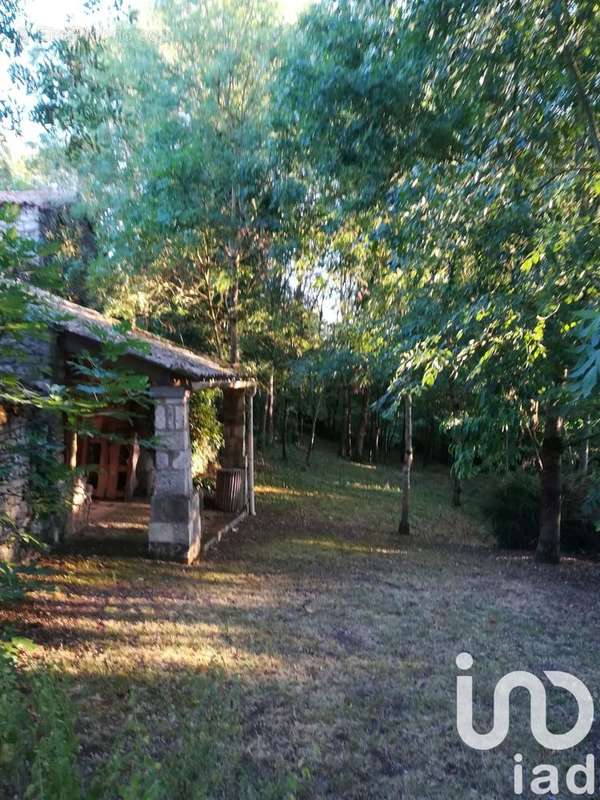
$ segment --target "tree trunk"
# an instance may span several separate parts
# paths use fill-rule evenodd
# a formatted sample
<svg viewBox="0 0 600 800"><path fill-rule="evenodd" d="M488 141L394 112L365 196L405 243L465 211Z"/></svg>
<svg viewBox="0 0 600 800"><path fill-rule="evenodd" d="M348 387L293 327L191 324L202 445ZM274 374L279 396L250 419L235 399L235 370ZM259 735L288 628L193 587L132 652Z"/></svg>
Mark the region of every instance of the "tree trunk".
<svg viewBox="0 0 600 800"><path fill-rule="evenodd" d="M350 461L352 458L352 390L350 386L348 386L347 393L346 415L345 422L345 453Z"/></svg>
<svg viewBox="0 0 600 800"><path fill-rule="evenodd" d="M402 491L401 514L398 531L399 535L410 535L410 530L409 516L410 500L411 469L413 460L412 437L412 401L411 397L408 393L404 399L404 460L402 478Z"/></svg>
<svg viewBox="0 0 600 800"><path fill-rule="evenodd" d="M275 400L274 379L274 373L271 372L269 380L269 385L267 395L268 408L267 409L267 429L268 443L271 447L274 442L274 404Z"/></svg>
<svg viewBox="0 0 600 800"><path fill-rule="evenodd" d="M338 405L340 412L340 434L338 454L341 458L345 458L346 454L346 408L345 404L346 390L342 385Z"/></svg>
<svg viewBox="0 0 600 800"><path fill-rule="evenodd" d="M541 507L539 536L536 555L536 560L543 563L558 563L560 559L561 490L562 419L554 412L549 412L546 417L544 436L541 449L541 461L542 465L541 476Z"/></svg>
<svg viewBox="0 0 600 800"><path fill-rule="evenodd" d="M589 468L590 436L590 431L591 421L589 415L585 421L583 434L585 438L581 444L579 451L578 464L578 471L581 476L584 477L588 474Z"/></svg>
<svg viewBox="0 0 600 800"><path fill-rule="evenodd" d="M327 403L327 429L332 436L335 432L335 425L337 406L337 399L331 400L328 396Z"/></svg>
<svg viewBox="0 0 600 800"><path fill-rule="evenodd" d="M236 281L231 290L230 306L228 322L229 344L229 357L231 365L238 365L240 360L238 324L239 304L239 283Z"/></svg>
<svg viewBox="0 0 600 800"><path fill-rule="evenodd" d="M286 395L283 402L282 429L282 457L284 461L287 461L288 456L287 451L288 427L289 409L289 402Z"/></svg>
<svg viewBox="0 0 600 800"><path fill-rule="evenodd" d="M290 407L288 418L288 433L289 439L297 448L299 440L299 415L296 406L292 405Z"/></svg>
<svg viewBox="0 0 600 800"><path fill-rule="evenodd" d="M208 310L212 325L213 330L214 342L219 358L225 361L225 356L221 334L221 328L220 321L214 303L214 296L210 281L210 269L206 268L202 272L205 284Z"/></svg>
<svg viewBox="0 0 600 800"><path fill-rule="evenodd" d="M260 449L264 452L266 448L267 440L267 424L269 409L269 393L265 392L264 396L263 409L261 420L260 437Z"/></svg>
<svg viewBox="0 0 600 800"><path fill-rule="evenodd" d="M363 393L360 421L356 444L356 457L359 462L363 462L365 442L367 437L369 417L369 392L366 388Z"/></svg>
<svg viewBox="0 0 600 800"><path fill-rule="evenodd" d="M434 461L435 455L435 446L436 426L435 419L432 415L428 424L427 446L424 449L424 466L428 466Z"/></svg>
<svg viewBox="0 0 600 800"><path fill-rule="evenodd" d="M462 483L460 479L453 473L453 486L452 505L455 507L460 507L462 503L461 501L462 489Z"/></svg>
<svg viewBox="0 0 600 800"><path fill-rule="evenodd" d="M380 421L380 416L378 413L375 415L374 430L373 453L373 457L374 463L378 463L379 459L380 443L380 432L381 428Z"/></svg>
<svg viewBox="0 0 600 800"><path fill-rule="evenodd" d="M310 438L307 450L306 461L306 465L309 466L310 462L311 455L314 448L315 439L316 435L316 429L322 396L320 392L315 403L312 421Z"/></svg>
<svg viewBox="0 0 600 800"><path fill-rule="evenodd" d="M393 442L396 431L397 424L397 420L394 420L391 424L389 423L386 424L385 432L384 447L384 463L388 463L390 455L392 450Z"/></svg>
<svg viewBox="0 0 600 800"><path fill-rule="evenodd" d="M592 99L588 95L585 83L576 55L576 51L572 48L573 28L569 12L569 4L564 0L559 1L551 4L559 46L557 51L561 56L571 76L580 106L587 123L590 140L596 152L596 156L600 159L600 136Z"/></svg>

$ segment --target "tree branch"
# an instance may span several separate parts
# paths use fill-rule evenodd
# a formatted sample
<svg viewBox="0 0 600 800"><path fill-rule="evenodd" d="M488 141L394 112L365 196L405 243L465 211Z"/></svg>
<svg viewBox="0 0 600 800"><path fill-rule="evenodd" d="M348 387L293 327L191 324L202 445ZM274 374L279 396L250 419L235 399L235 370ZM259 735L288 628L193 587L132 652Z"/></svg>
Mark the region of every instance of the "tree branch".
<svg viewBox="0 0 600 800"><path fill-rule="evenodd" d="M562 54L566 65L572 77L579 101L587 120L590 138L598 156L600 159L600 134L592 105L586 92L582 75L573 49L569 43L569 35L564 23L562 10L569 19L568 9L563 0L555 0L552 5L552 11L558 35L562 40Z"/></svg>

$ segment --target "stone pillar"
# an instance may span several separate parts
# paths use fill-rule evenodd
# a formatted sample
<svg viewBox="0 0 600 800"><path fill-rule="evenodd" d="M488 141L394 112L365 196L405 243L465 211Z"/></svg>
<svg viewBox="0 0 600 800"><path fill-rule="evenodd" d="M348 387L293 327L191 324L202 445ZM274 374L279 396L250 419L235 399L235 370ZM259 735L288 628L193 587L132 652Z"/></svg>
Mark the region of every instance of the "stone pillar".
<svg viewBox="0 0 600 800"><path fill-rule="evenodd" d="M155 453L155 479L151 505L149 532L149 549L151 554L161 558L180 560L190 563L196 559L200 552L200 517L199 498L193 487L191 467L191 448L189 430L189 390L171 386L152 387L151 394L155 402L155 434L157 441Z"/></svg>
<svg viewBox="0 0 600 800"><path fill-rule="evenodd" d="M245 468L245 389L223 388L223 426L224 444L223 453L221 461L224 468Z"/></svg>

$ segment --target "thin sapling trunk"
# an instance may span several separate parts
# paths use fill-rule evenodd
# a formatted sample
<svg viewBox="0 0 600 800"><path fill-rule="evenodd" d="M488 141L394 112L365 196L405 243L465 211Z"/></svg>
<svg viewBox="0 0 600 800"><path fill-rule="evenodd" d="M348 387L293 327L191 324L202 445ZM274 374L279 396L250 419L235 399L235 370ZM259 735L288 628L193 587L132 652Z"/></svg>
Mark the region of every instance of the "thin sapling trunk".
<svg viewBox="0 0 600 800"><path fill-rule="evenodd" d="M306 461L306 465L309 466L312 452L314 448L316 433L316 427L321 403L322 395L319 393L316 400L314 408L311 429L311 433L307 450Z"/></svg>
<svg viewBox="0 0 600 800"><path fill-rule="evenodd" d="M410 535L409 513L410 505L411 470L413 460L412 437L412 399L409 393L404 396L404 460L402 476L402 488L401 515L398 530L399 535Z"/></svg>
<svg viewBox="0 0 600 800"><path fill-rule="evenodd" d="M268 443L271 447L274 442L274 430L275 432L274 417L275 389L274 384L274 373L272 371L269 379L269 384L267 396L267 400L268 404L267 409L267 431Z"/></svg>
<svg viewBox="0 0 600 800"><path fill-rule="evenodd" d="M287 448L288 432L289 408L289 401L286 395L283 402L282 427L282 457L285 462L288 458Z"/></svg>
<svg viewBox="0 0 600 800"><path fill-rule="evenodd" d="M369 392L366 388L363 393L361 409L360 423L357 435L356 448L356 457L359 462L363 462L365 443L367 438L369 418Z"/></svg>
<svg viewBox="0 0 600 800"><path fill-rule="evenodd" d="M461 497L462 493L462 483L460 479L457 475L453 473L453 488L452 503L454 507L460 507L462 503Z"/></svg>

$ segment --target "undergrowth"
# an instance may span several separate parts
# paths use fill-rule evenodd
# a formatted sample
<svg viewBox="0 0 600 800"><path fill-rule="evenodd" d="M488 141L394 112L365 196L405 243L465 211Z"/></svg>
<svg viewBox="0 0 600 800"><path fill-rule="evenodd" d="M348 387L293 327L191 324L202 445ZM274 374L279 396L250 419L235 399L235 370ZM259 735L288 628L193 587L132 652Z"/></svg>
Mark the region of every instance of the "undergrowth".
<svg viewBox="0 0 600 800"><path fill-rule="evenodd" d="M107 758L89 774L83 774L79 763L81 746L77 733L76 714L61 677L49 671L21 674L18 668L18 658L15 651L0 651L0 796L30 800L199 800L236 797L240 800L294 800L300 784L293 775L276 776L260 775L240 748L232 748L230 744L241 740L238 690L226 684L223 676L210 674L195 692L196 704L189 710L176 709L182 719L166 753L158 748L147 722L145 707L134 692L130 692L128 717Z"/></svg>

